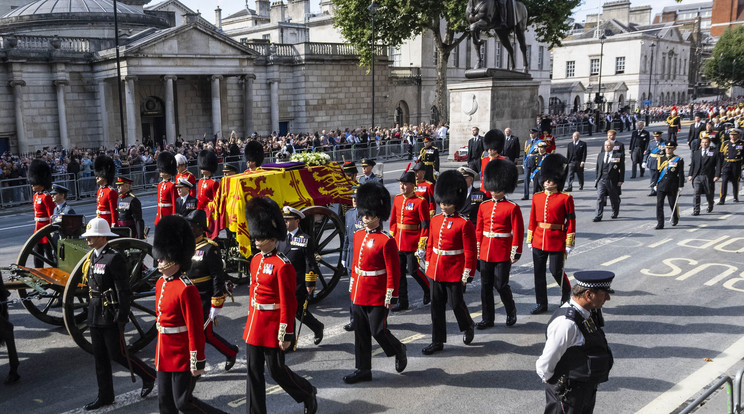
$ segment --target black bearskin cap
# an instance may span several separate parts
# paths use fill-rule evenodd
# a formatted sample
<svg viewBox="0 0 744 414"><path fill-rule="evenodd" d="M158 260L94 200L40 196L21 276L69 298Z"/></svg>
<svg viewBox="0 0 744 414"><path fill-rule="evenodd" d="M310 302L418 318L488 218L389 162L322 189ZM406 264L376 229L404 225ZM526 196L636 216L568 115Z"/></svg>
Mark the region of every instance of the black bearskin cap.
<svg viewBox="0 0 744 414"><path fill-rule="evenodd" d="M31 163L28 170L27 175L28 180L29 184L34 185L40 185L47 189L52 186L52 172L50 166L44 161L40 159L34 159Z"/></svg>
<svg viewBox="0 0 744 414"><path fill-rule="evenodd" d="M494 149L500 154L502 154L504 147L506 138L504 133L499 129L492 129L486 133L483 139L483 144L486 151L490 149Z"/></svg>
<svg viewBox="0 0 744 414"><path fill-rule="evenodd" d="M95 160L94 166L95 176L105 178L108 186L113 185L115 181L115 166L112 158L105 155L99 155Z"/></svg>
<svg viewBox="0 0 744 414"><path fill-rule="evenodd" d="M368 216L374 216L379 218L381 222L385 221L389 218L391 210L391 199L390 194L384 186L376 183L365 183L358 188L357 193L357 209L359 217Z"/></svg>
<svg viewBox="0 0 744 414"><path fill-rule="evenodd" d="M195 209L184 218L192 224L199 226L202 230L207 231L207 220L206 211L199 209Z"/></svg>
<svg viewBox="0 0 744 414"><path fill-rule="evenodd" d="M171 261L179 264L182 271L186 271L190 268L195 249L195 240L189 223L183 217L176 215L169 215L162 218L155 228L153 247L153 257L157 260Z"/></svg>
<svg viewBox="0 0 744 414"><path fill-rule="evenodd" d="M515 164L509 160L497 158L489 162L484 169L482 185L485 190L491 192L503 192L507 194L512 193L516 188L518 181L518 170Z"/></svg>
<svg viewBox="0 0 744 414"><path fill-rule="evenodd" d="M244 150L245 162L256 162L257 166L261 166L264 160L265 155L264 152L263 145L257 141L253 140L247 142Z"/></svg>
<svg viewBox="0 0 744 414"><path fill-rule="evenodd" d="M464 205L466 200L468 189L467 183L464 177L456 170L448 170L441 173L435 186L434 193L435 202L445 204L454 204L457 211L459 211Z"/></svg>
<svg viewBox="0 0 744 414"><path fill-rule="evenodd" d="M284 221L281 209L275 201L265 197L254 197L248 201L245 207L245 211L248 230L251 239L256 240L262 240L273 239L282 240L286 239L287 233L286 225Z"/></svg>
<svg viewBox="0 0 744 414"><path fill-rule="evenodd" d="M213 174L215 173L218 167L218 160L217 155L214 151L210 150L201 150L198 155L198 166L199 170L204 170L209 171Z"/></svg>
<svg viewBox="0 0 744 414"><path fill-rule="evenodd" d="M408 183L412 183L414 184L416 183L416 179L415 174L413 171L406 171L404 172L403 172L398 180L400 182Z"/></svg>
<svg viewBox="0 0 744 414"><path fill-rule="evenodd" d="M539 174L541 183L543 183L547 180L551 180L556 183L558 191L562 191L567 177L567 167L568 161L565 156L557 153L553 153L546 155L542 162Z"/></svg>
<svg viewBox="0 0 744 414"><path fill-rule="evenodd" d="M177 166L176 161L174 155L167 151L163 151L158 155L157 159L157 163L158 171L169 174L172 176L177 176Z"/></svg>

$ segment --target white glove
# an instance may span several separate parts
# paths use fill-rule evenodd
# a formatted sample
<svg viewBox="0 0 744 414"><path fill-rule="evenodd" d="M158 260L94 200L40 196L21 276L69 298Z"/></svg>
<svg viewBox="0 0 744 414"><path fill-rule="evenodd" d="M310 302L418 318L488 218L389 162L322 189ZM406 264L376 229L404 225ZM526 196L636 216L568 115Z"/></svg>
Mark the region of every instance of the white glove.
<svg viewBox="0 0 744 414"><path fill-rule="evenodd" d="M425 250L421 249L418 249L415 254L421 260L425 260L426 256L426 254Z"/></svg>
<svg viewBox="0 0 744 414"><path fill-rule="evenodd" d="M644 168L645 170L646 166L646 163L644 162L645 163L641 163L641 168Z"/></svg>
<svg viewBox="0 0 744 414"><path fill-rule="evenodd" d="M570 254L573 251L574 247L570 247L568 245L565 249L566 255Z"/></svg>
<svg viewBox="0 0 744 414"><path fill-rule="evenodd" d="M222 308L218 308L212 307L210 309L209 319L213 320L214 321L218 315L221 309Z"/></svg>
<svg viewBox="0 0 744 414"><path fill-rule="evenodd" d="M341 262L341 263L343 267L346 267L346 263L343 259Z"/></svg>
<svg viewBox="0 0 744 414"><path fill-rule="evenodd" d="M532 244L527 244L528 247L531 252L533 248Z"/></svg>

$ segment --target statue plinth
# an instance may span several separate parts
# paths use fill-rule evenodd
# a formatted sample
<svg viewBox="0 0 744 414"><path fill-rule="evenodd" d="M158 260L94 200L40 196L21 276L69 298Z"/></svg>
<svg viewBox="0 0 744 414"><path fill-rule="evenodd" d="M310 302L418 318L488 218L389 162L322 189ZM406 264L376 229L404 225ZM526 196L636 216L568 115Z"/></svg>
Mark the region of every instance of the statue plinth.
<svg viewBox="0 0 744 414"><path fill-rule="evenodd" d="M452 83L448 85L450 96L450 134L449 153L451 157L462 146L466 145L471 136L473 127L479 127L482 136L489 130L495 128L502 129L511 128L513 134L522 138L528 137L530 128L536 127L536 118L538 114L538 95L539 81L533 80L529 74L519 72L496 69L474 69L466 72L466 80L459 83Z"/></svg>

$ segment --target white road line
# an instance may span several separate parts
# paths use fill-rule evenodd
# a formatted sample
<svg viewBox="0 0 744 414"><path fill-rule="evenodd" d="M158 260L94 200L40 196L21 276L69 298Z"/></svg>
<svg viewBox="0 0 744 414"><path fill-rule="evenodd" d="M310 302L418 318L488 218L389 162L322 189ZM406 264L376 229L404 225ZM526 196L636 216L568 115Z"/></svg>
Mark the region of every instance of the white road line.
<svg viewBox="0 0 744 414"><path fill-rule="evenodd" d="M653 248L660 246L668 242L674 240L670 238L667 238L649 245L648 247Z"/></svg>
<svg viewBox="0 0 744 414"><path fill-rule="evenodd" d="M140 396L140 389L136 389L123 394L120 394L115 397L115 403L98 409L94 412L98 413L111 412L128 406L143 400ZM67 411L61 414L78 414L89 413L83 407ZM157 385L153 391L145 400L153 399L153 398L157 399Z"/></svg>
<svg viewBox="0 0 744 414"><path fill-rule="evenodd" d="M30 227L34 227L34 223L30 223L26 224L20 225L15 226L0 228L0 231L2 231L20 228Z"/></svg>
<svg viewBox="0 0 744 414"><path fill-rule="evenodd" d="M694 232L703 228L707 227L709 225L705 224L701 224L696 227L688 230L686 231L689 232Z"/></svg>
<svg viewBox="0 0 744 414"><path fill-rule="evenodd" d="M734 213L729 213L731 214L727 214L719 217L718 219L720 220L724 220L729 218L734 215L732 214Z"/></svg>
<svg viewBox="0 0 744 414"><path fill-rule="evenodd" d="M694 396L705 386L709 384L734 365L738 363L744 356L744 337L742 337L719 355L713 358L712 362L706 363L700 368L681 381L676 384L669 390L659 396L647 405L637 412L637 414L654 414L664 412L668 412L672 409L678 407L686 401Z"/></svg>
<svg viewBox="0 0 744 414"><path fill-rule="evenodd" d="M630 255L624 255L609 261L601 264L603 266L610 266L614 264L624 260L631 257Z"/></svg>

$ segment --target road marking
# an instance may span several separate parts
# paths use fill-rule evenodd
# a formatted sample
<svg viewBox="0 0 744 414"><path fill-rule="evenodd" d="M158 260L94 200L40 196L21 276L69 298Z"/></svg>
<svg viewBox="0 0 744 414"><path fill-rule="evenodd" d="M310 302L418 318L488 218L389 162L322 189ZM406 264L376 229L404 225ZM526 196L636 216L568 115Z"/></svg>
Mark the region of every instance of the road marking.
<svg viewBox="0 0 744 414"><path fill-rule="evenodd" d="M153 399L153 396L157 396L157 384L151 394L145 399L140 398L140 389L133 390L123 394L117 395L115 399L115 403L111 405L105 406L97 410L96 413L111 412L128 406L136 403L140 401L144 401ZM61 414L81 414L89 412L82 408L78 408L67 411Z"/></svg>
<svg viewBox="0 0 744 414"><path fill-rule="evenodd" d="M701 229L702 228L704 228L708 226L708 224L701 224L696 227L688 230L686 231L689 232L694 232Z"/></svg>
<svg viewBox="0 0 744 414"><path fill-rule="evenodd" d="M426 337L426 335L422 334L415 334L401 340L399 341L402 343L410 343L415 341ZM380 354L384 352L383 351L382 348L378 348L372 352L372 356L375 356Z"/></svg>
<svg viewBox="0 0 744 414"><path fill-rule="evenodd" d="M732 214L734 213L729 213L731 214L727 214L719 217L718 219L720 220L724 220L729 218L734 215Z"/></svg>
<svg viewBox="0 0 744 414"><path fill-rule="evenodd" d="M551 284L546 287L548 288L558 287L558 284L554 282L554 283ZM572 276L571 276L567 279L570 281L572 281L576 279Z"/></svg>
<svg viewBox="0 0 744 414"><path fill-rule="evenodd" d="M669 390L659 396L636 413L641 414L653 414L663 412L667 412L671 409L678 407L694 396L704 387L720 376L722 372L725 372L740 361L744 356L744 336L717 356L713 358L713 362L706 363L700 368L681 381L676 384Z"/></svg>
<svg viewBox="0 0 744 414"><path fill-rule="evenodd" d="M601 266L609 266L624 260L631 257L630 255L625 255L601 264Z"/></svg>
<svg viewBox="0 0 744 414"><path fill-rule="evenodd" d="M34 225L34 223L28 223L30 224L25 224L21 225L13 226L8 227L0 228L0 231L10 230L13 229L29 227L33 227Z"/></svg>
<svg viewBox="0 0 744 414"><path fill-rule="evenodd" d="M668 242L674 240L671 238L667 238L649 245L648 247L653 248L660 246Z"/></svg>
<svg viewBox="0 0 744 414"><path fill-rule="evenodd" d="M236 408L246 404L246 398L244 397L230 402L228 404L231 408ZM280 385L274 385L266 388L266 395L274 394L278 393L283 390ZM309 381L313 378L308 375L301 376Z"/></svg>

